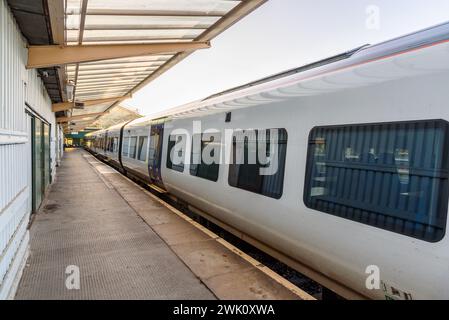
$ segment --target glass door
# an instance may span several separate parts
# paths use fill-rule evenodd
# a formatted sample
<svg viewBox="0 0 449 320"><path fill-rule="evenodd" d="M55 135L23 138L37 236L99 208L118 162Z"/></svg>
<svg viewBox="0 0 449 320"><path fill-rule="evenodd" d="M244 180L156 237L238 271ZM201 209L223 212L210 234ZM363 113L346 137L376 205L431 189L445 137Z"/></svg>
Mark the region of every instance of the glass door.
<svg viewBox="0 0 449 320"><path fill-rule="evenodd" d="M32 212L36 212L39 208L44 198L46 190L51 182L51 168L50 125L35 117L31 117L31 138L32 146L31 144L32 162Z"/></svg>
<svg viewBox="0 0 449 320"><path fill-rule="evenodd" d="M51 167L50 146L50 127L47 123L43 123L43 136L42 134L43 142L42 141L43 145L44 161L43 168L44 184L43 182L44 192L45 192L51 182Z"/></svg>
<svg viewBox="0 0 449 320"><path fill-rule="evenodd" d="M42 129L42 122L38 119L34 117L32 120L32 138L33 172L32 177L33 175L33 212L37 211L43 199L43 195L44 191L43 186L43 180L42 176L44 159L43 160Z"/></svg>

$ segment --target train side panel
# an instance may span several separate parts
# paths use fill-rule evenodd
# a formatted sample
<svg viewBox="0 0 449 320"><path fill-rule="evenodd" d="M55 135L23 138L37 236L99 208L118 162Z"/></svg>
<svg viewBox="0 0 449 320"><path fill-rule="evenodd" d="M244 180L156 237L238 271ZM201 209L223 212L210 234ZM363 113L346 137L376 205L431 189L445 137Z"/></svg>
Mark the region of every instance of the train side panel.
<svg viewBox="0 0 449 320"><path fill-rule="evenodd" d="M123 130L122 155L122 162L125 169L138 176L146 182L149 183L148 157L150 140L150 124L145 122L133 121L125 126Z"/></svg>
<svg viewBox="0 0 449 320"><path fill-rule="evenodd" d="M225 222L319 271L323 274L367 296L374 298L385 298L383 290L370 290L366 289L367 267L374 265L379 268L382 282L388 287L409 295L415 299L438 299L449 298L449 282L446 275L449 270L449 246L447 236L435 243L411 237L308 208L303 202L309 135L313 127L322 126L442 119L449 122L447 82L449 84L448 43L437 46L309 79L248 97L226 102L228 111L232 113L232 122L225 122L226 113L213 111L174 120L166 127L167 133L164 139L163 170L163 179L168 191ZM182 129L192 133L193 120L201 121L203 128L263 129L278 128L286 129L288 137L283 194L278 200L230 186L228 182L229 169L228 165L220 165L218 182L209 181L190 175L189 166L185 165L182 172L166 168L169 132L176 129ZM187 141L185 153L186 163L191 151L191 142ZM243 108L239 107L246 104L256 106Z"/></svg>

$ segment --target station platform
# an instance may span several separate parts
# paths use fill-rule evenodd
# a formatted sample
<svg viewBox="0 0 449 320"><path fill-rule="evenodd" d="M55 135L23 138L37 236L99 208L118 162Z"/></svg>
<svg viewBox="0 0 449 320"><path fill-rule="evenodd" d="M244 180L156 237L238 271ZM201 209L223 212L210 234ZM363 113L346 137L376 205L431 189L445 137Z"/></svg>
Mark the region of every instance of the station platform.
<svg viewBox="0 0 449 320"><path fill-rule="evenodd" d="M82 149L68 149L58 170L57 177L41 209L35 216L30 229L30 255L17 291L16 299L192 299L197 300L220 299L314 299L278 276L266 267L253 260L211 232L187 218L153 195ZM79 286L74 288L73 276L79 274Z"/></svg>

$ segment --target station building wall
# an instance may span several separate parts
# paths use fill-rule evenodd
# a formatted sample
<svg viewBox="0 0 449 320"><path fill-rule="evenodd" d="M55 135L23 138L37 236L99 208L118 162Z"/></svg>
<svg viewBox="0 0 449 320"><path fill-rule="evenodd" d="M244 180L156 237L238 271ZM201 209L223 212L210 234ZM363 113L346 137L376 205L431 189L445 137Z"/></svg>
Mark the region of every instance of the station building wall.
<svg viewBox="0 0 449 320"><path fill-rule="evenodd" d="M61 156L60 142L62 133L55 120L55 116L51 109L51 101L36 70L29 70L25 68L27 60L27 43L20 31L5 0L0 0L0 299L13 298L19 280L28 255L29 241L28 227L34 204L34 211L39 208L43 198L35 200L35 175L54 182L57 163ZM42 183L42 190L44 194L50 183ZM39 138L40 134L49 136ZM39 164L34 163L38 157ZM43 129L38 132L39 126Z"/></svg>

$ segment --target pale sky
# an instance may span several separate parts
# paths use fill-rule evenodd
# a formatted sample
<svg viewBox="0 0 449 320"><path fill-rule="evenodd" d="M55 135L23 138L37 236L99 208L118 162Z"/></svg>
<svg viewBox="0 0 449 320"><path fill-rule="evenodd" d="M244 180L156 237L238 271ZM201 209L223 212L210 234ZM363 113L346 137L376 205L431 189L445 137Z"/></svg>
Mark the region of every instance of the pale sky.
<svg viewBox="0 0 449 320"><path fill-rule="evenodd" d="M441 23L449 21L449 0L271 0L213 40L211 49L197 51L140 91L124 104L137 108L145 116L167 109L179 106L227 89L276 73L344 52L367 43L373 44ZM366 9L372 5L379 7L379 28L367 27L367 21L371 23Z"/></svg>

